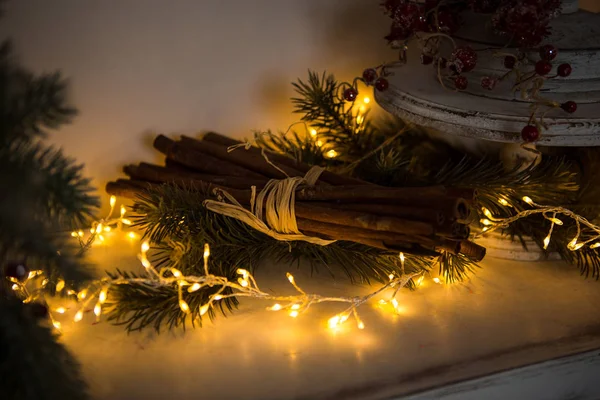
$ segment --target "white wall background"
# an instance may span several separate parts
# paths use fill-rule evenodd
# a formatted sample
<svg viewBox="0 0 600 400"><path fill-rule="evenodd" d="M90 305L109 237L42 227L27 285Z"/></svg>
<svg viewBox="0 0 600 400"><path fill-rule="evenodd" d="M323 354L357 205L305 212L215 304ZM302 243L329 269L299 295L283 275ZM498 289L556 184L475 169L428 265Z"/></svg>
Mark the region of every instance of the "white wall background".
<svg viewBox="0 0 600 400"><path fill-rule="evenodd" d="M156 158L150 144L153 132L170 133L196 132L209 129L239 137L250 135L252 129L284 129L297 118L290 113L291 82L306 75L307 69L328 70L346 79L361 73L364 67L391 60L395 57L382 38L388 29L388 21L379 9L377 0L9 0L4 18L0 22L0 35L12 37L20 60L28 67L36 71L60 70L71 80L72 100L81 113L73 124L52 136L53 141L86 165L87 172L99 187L118 176L123 164Z"/></svg>

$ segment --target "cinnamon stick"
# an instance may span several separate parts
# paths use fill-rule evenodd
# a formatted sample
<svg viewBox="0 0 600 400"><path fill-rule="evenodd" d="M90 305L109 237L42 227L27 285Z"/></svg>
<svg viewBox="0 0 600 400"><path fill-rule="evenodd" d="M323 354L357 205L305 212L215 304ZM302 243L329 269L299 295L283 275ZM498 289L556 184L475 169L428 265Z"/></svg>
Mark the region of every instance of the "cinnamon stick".
<svg viewBox="0 0 600 400"><path fill-rule="evenodd" d="M288 177L304 176L304 173L296 169L283 164L272 161L269 155L269 159L275 166L269 164L265 158L259 153L241 150L242 151L228 151L228 148L205 140L199 140L185 136L181 136L181 146L188 146L195 150L241 166L265 176L276 179L284 179Z"/></svg>
<svg viewBox="0 0 600 400"><path fill-rule="evenodd" d="M198 171L211 173L217 175L222 175L242 177L264 179L264 176L237 165L188 148L160 134L154 141L154 147L170 159L185 166Z"/></svg>
<svg viewBox="0 0 600 400"><path fill-rule="evenodd" d="M265 179L242 178L234 176L230 176L212 175L173 169L169 167L163 167L141 162L138 166L134 165L128 165L123 168L124 173L134 179L145 180L152 182L163 183L171 182L182 183L190 181L202 181L237 189L247 189L248 187L255 186L260 189L266 184L267 180Z"/></svg>
<svg viewBox="0 0 600 400"><path fill-rule="evenodd" d="M296 198L307 201L327 201L350 202L359 202L363 201L374 202L386 202L418 204L435 204L440 203L445 204L445 200L450 201L456 200L443 198L446 189L442 186L393 188L385 187L371 187L367 189L362 186L342 186L320 187L313 186L300 188L296 193Z"/></svg>
<svg viewBox="0 0 600 400"><path fill-rule="evenodd" d="M369 182L343 175L335 174L329 171L323 171L319 180L334 185L364 185L377 186ZM297 161L284 155L265 150L270 160L278 165L283 165L297 170L304 174L310 170L311 166L305 163ZM226 147L228 147L242 143L242 142L213 132L209 132L203 135L203 140L211 142ZM241 152L250 152L261 156L261 150L258 148L253 146L246 150L242 148L233 151L234 156Z"/></svg>
<svg viewBox="0 0 600 400"><path fill-rule="evenodd" d="M414 220L428 222L436 226L441 226L447 219L451 219L453 216L446 216L442 211L428 208L412 207L408 206L385 204L375 204L353 203L341 204L336 205L336 208L344 210L363 212L379 215L385 215Z"/></svg>

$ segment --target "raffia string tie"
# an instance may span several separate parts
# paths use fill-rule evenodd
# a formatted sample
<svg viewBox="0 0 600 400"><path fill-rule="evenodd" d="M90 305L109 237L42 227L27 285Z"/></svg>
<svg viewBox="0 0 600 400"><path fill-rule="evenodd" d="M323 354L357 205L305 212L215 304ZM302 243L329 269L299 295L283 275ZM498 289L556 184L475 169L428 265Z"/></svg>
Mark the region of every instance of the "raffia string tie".
<svg viewBox="0 0 600 400"><path fill-rule="evenodd" d="M212 200L205 200L203 204L210 211L236 219L261 232L280 241L303 241L324 246L336 241L303 235L298 229L295 212L295 196L296 190L301 184L313 186L325 168L314 166L308 171L304 177L291 177L281 180L270 179L265 187L256 196L256 187L252 187L250 210L243 207L234 197L224 190L219 190L219 194L222 195L222 201Z"/></svg>

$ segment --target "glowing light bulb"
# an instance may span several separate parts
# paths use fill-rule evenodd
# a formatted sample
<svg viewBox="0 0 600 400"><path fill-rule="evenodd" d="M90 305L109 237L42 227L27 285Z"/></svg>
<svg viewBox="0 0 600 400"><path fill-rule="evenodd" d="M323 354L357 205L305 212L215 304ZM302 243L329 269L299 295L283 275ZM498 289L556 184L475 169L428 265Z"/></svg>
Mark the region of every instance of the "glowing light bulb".
<svg viewBox="0 0 600 400"><path fill-rule="evenodd" d="M295 280L293 276L293 275L288 272L287 274L286 272L286 277L287 277L290 283L294 284Z"/></svg>
<svg viewBox="0 0 600 400"><path fill-rule="evenodd" d="M177 282L180 287L191 285L185 280L178 280Z"/></svg>
<svg viewBox="0 0 600 400"><path fill-rule="evenodd" d="M103 235L98 235L98 238L100 242L104 242L105 240L105 239Z"/></svg>
<svg viewBox="0 0 600 400"><path fill-rule="evenodd" d="M563 225L562 219L561 221L560 219L553 217L548 217L547 219L552 222L556 224L557 225Z"/></svg>
<svg viewBox="0 0 600 400"><path fill-rule="evenodd" d="M126 209L125 206L121 205L120 210L120 217L123 218L126 213Z"/></svg>
<svg viewBox="0 0 600 400"><path fill-rule="evenodd" d="M18 289L20 288L18 284L13 284L11 288L12 288L13 292L14 291L20 290Z"/></svg>
<svg viewBox="0 0 600 400"><path fill-rule="evenodd" d="M543 241L543 248L545 251L548 247L550 242L550 235L548 235Z"/></svg>
<svg viewBox="0 0 600 400"><path fill-rule="evenodd" d="M357 125L358 123L359 125L363 122L364 118L364 116L360 115L359 114L356 118Z"/></svg>
<svg viewBox="0 0 600 400"><path fill-rule="evenodd" d="M73 231L72 233L71 231L71 236L74 237L78 237L78 236L77 232Z"/></svg>
<svg viewBox="0 0 600 400"><path fill-rule="evenodd" d="M131 220L123 218L122 217L121 222L126 225L130 225L132 224Z"/></svg>
<svg viewBox="0 0 600 400"><path fill-rule="evenodd" d="M369 104L371 100L369 97L365 96L363 100L363 101L365 104Z"/></svg>
<svg viewBox="0 0 600 400"><path fill-rule="evenodd" d="M362 329L361 330L365 328L365 326L363 322L359 320L357 324L358 329Z"/></svg>
<svg viewBox="0 0 600 400"><path fill-rule="evenodd" d="M241 286L246 287L249 285L247 280L243 278L239 277L241 278L238 278L238 282Z"/></svg>
<svg viewBox="0 0 600 400"><path fill-rule="evenodd" d="M87 289L82 289L77 295L78 300L82 300L86 298L87 294Z"/></svg>
<svg viewBox="0 0 600 400"><path fill-rule="evenodd" d="M315 143L317 147L322 147L323 143L321 140L317 140Z"/></svg>
<svg viewBox="0 0 600 400"><path fill-rule="evenodd" d="M340 317L341 316L337 315L333 317L331 317L328 321L328 325L330 329L335 329L340 323Z"/></svg>
<svg viewBox="0 0 600 400"><path fill-rule="evenodd" d="M396 298L393 298L391 301L392 304L395 309L397 309L399 304Z"/></svg>
<svg viewBox="0 0 600 400"><path fill-rule="evenodd" d="M317 131L317 130L313 128L314 129L310 129L310 132L309 130L311 136L314 137L316 137L318 132Z"/></svg>
<svg viewBox="0 0 600 400"><path fill-rule="evenodd" d="M54 311L60 314L64 314L66 311L67 310L63 307L59 307L54 310Z"/></svg>
<svg viewBox="0 0 600 400"><path fill-rule="evenodd" d="M180 299L179 302L179 306L182 312L183 311L185 313L189 313L190 309L188 304L182 299Z"/></svg>
<svg viewBox="0 0 600 400"><path fill-rule="evenodd" d="M134 232L130 232L126 235L131 239L135 239L136 238L136 234Z"/></svg>
<svg viewBox="0 0 600 400"><path fill-rule="evenodd" d="M530 205L534 205L534 204L533 200L529 197L528 196L524 196L522 199L524 202Z"/></svg>
<svg viewBox="0 0 600 400"><path fill-rule="evenodd" d="M205 314L207 313L205 312L207 312L209 308L209 304L204 304L206 305L201 306L199 310L199 312L201 316Z"/></svg>
<svg viewBox="0 0 600 400"><path fill-rule="evenodd" d="M293 310L295 311L290 311L289 314L290 317L295 318L299 315L298 311L297 311Z"/></svg>
<svg viewBox="0 0 600 400"><path fill-rule="evenodd" d="M149 242L148 241L144 241L141 246L141 251L144 253L148 252L150 248Z"/></svg>
<svg viewBox="0 0 600 400"><path fill-rule="evenodd" d="M504 206L509 206L510 204L505 199L501 198L499 198L498 201L498 203Z"/></svg>
<svg viewBox="0 0 600 400"><path fill-rule="evenodd" d="M365 105L361 105L359 108L359 112L363 113L367 110L366 109ZM357 119L358 121L358 118Z"/></svg>
<svg viewBox="0 0 600 400"><path fill-rule="evenodd" d="M403 252L400 252L399 255L400 260L403 265L405 261L405 257Z"/></svg>
<svg viewBox="0 0 600 400"><path fill-rule="evenodd" d="M223 297L220 295L214 295L213 298L214 301L217 301L222 299Z"/></svg>
<svg viewBox="0 0 600 400"><path fill-rule="evenodd" d="M424 276L422 276L417 280L417 284L418 286L422 285L422 284L424 280Z"/></svg>
<svg viewBox="0 0 600 400"><path fill-rule="evenodd" d="M43 288L44 287L49 283L49 281L47 278L43 280L41 284Z"/></svg>
<svg viewBox="0 0 600 400"><path fill-rule="evenodd" d="M107 289L102 289L102 290L99 295L99 301L102 305L107 299Z"/></svg>
<svg viewBox="0 0 600 400"><path fill-rule="evenodd" d="M335 150L331 149L333 150L329 150L326 154L327 157L330 158L334 158L336 157L338 153Z"/></svg>
<svg viewBox="0 0 600 400"><path fill-rule="evenodd" d="M204 246L204 251L203 255L204 259L207 259L210 255L210 247L208 243L205 243Z"/></svg>
<svg viewBox="0 0 600 400"><path fill-rule="evenodd" d="M300 305L299 304L295 304L291 306L291 309L294 310L298 310L300 309Z"/></svg>
<svg viewBox="0 0 600 400"><path fill-rule="evenodd" d="M394 278L394 274L392 273L388 275L389 280L392 281Z"/></svg>
<svg viewBox="0 0 600 400"><path fill-rule="evenodd" d="M387 301L383 299L380 299L378 303L381 305L383 305L387 304Z"/></svg>
<svg viewBox="0 0 600 400"><path fill-rule="evenodd" d="M182 274L179 270L175 268L170 268L171 272L175 278L179 278L183 275Z"/></svg>
<svg viewBox="0 0 600 400"><path fill-rule="evenodd" d="M195 283L188 288L188 292L191 293L196 291L200 289L201 287L202 286L198 283Z"/></svg>
<svg viewBox="0 0 600 400"><path fill-rule="evenodd" d="M236 270L237 274L241 275L245 278L247 278L249 274L249 272L247 270L240 268Z"/></svg>
<svg viewBox="0 0 600 400"><path fill-rule="evenodd" d="M279 304L277 303L272 306L267 308L267 310L272 311L278 311L282 309L282 306Z"/></svg>
<svg viewBox="0 0 600 400"><path fill-rule="evenodd" d="M83 312L84 311L80 310L75 314L74 319L74 321L77 322L81 321L83 317Z"/></svg>
<svg viewBox="0 0 600 400"><path fill-rule="evenodd" d="M433 282L435 282L437 284L441 284L441 280L437 277L435 277L434 279L433 277Z"/></svg>
<svg viewBox="0 0 600 400"><path fill-rule="evenodd" d="M592 249L600 247L600 242L597 242L595 243L591 245L590 244L590 248L592 248Z"/></svg>
<svg viewBox="0 0 600 400"><path fill-rule="evenodd" d="M567 247L572 250L574 250L574 249L577 244L577 237L575 237L568 243Z"/></svg>
<svg viewBox="0 0 600 400"><path fill-rule="evenodd" d="M150 262L146 257L144 253L140 259L140 260L143 266L147 269L151 267L151 263Z"/></svg>
<svg viewBox="0 0 600 400"><path fill-rule="evenodd" d="M102 232L103 228L103 224L101 223L99 223L96 228L95 231L98 235L99 234Z"/></svg>
<svg viewBox="0 0 600 400"><path fill-rule="evenodd" d="M101 314L102 306L100 302L99 302L95 305L94 309L94 313L98 318Z"/></svg>
<svg viewBox="0 0 600 400"><path fill-rule="evenodd" d="M55 329L60 330L61 328L61 323L57 321L53 321L53 325Z"/></svg>
<svg viewBox="0 0 600 400"><path fill-rule="evenodd" d="M481 219L480 221L483 225L490 226L494 224L488 219Z"/></svg>
<svg viewBox="0 0 600 400"><path fill-rule="evenodd" d="M84 233L82 230L79 230L77 233L79 237L83 237Z"/></svg>
<svg viewBox="0 0 600 400"><path fill-rule="evenodd" d="M110 200L109 200L111 208L112 207L114 207L116 203L116 196L112 195L111 197L110 195Z"/></svg>
<svg viewBox="0 0 600 400"><path fill-rule="evenodd" d="M491 218L493 218L492 214L488 209L484 207L483 209L482 207L482 211L486 217Z"/></svg>

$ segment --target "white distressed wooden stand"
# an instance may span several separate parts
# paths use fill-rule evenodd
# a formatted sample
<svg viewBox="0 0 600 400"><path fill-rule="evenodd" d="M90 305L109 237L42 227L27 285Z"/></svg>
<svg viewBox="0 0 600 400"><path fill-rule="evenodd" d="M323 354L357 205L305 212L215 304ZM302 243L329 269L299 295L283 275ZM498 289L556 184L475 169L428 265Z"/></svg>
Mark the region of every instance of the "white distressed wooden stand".
<svg viewBox="0 0 600 400"><path fill-rule="evenodd" d="M506 143L502 158L509 168L519 157L535 163L535 154L522 148L521 129L528 124L530 117L529 102L522 99L512 91L512 82L508 80L501 82L492 92L480 87L480 79L484 76L499 77L507 71L503 64L503 57L499 57L493 50L478 51L478 62L476 70L468 74L470 86L463 92L441 86L434 67L421 65L419 48L409 46L407 62L390 69L394 75L390 77L390 88L383 92L375 91L378 103L389 112L401 118L446 134ZM569 77L549 79L545 82L541 95L545 98L561 102L571 100L579 103L575 114L568 114L561 109L551 109L543 119L548 126L536 144L542 146L600 146L600 15L578 10L578 1L564 0L562 14L552 22L552 35L543 43L550 43L557 47L559 56L553 61L554 71L559 64L570 63L574 71ZM493 35L485 26L486 18L473 14L466 16L467 22L464 29L458 32L455 39L458 45L469 45L477 50L501 47L506 40ZM523 250L520 243L512 243L495 235L484 239L490 256L520 260L534 260L546 258L536 245L528 246L529 252ZM538 59L537 51L531 51L531 60ZM517 53L514 49L508 48L506 52Z"/></svg>

